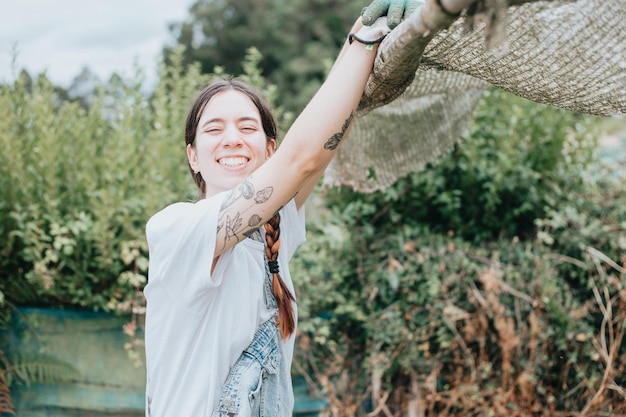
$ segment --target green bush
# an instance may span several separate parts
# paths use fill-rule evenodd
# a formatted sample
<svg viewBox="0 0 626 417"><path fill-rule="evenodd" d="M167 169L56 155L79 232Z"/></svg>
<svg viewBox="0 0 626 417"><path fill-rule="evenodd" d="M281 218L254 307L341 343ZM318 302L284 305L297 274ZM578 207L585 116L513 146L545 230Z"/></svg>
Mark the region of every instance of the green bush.
<svg viewBox="0 0 626 417"><path fill-rule="evenodd" d="M14 302L88 306L98 308L110 308L109 304L116 299L117 279L124 266L119 255L121 243L141 238L138 226L148 202L138 199L131 190L148 186L148 177L141 172L145 140L136 141L137 132L149 133L149 113L138 88L127 85L118 79L99 91L91 108L87 110L76 103L59 101L52 85L43 75L31 83L24 73L12 85L4 85L1 108L9 115L2 136L5 162L0 169L6 186L2 186L2 275L10 280L3 289ZM22 299L19 294L31 294Z"/></svg>
<svg viewBox="0 0 626 417"><path fill-rule="evenodd" d="M129 311L136 294L146 282L147 250L144 234L145 223L152 214L171 202L195 198L197 192L187 170L183 133L186 114L198 90L213 77L225 75L218 69L212 75L201 75L197 66L182 67L182 50L178 50L160 70L160 81L150 98L143 90L141 76L128 81L115 76L106 84L99 86L86 107L80 103L63 100L54 86L43 75L34 80L24 73L12 83L0 86L0 111L6 116L1 119L0 190L0 293L15 304L80 307L124 312ZM270 100L276 97L275 87L262 85L263 80L256 68L260 55L252 49L244 65L247 80L263 89ZM281 112L281 120L286 121L288 116Z"/></svg>
<svg viewBox="0 0 626 417"><path fill-rule="evenodd" d="M493 91L486 95L470 133L455 149L422 172L411 175L381 193L362 195L345 190L327 190L327 209L309 229L307 244L297 253L292 270L299 296L300 338L297 365L299 372L314 374L317 387L326 393L337 415L363 415L369 411L418 415L555 415L559 412L601 415L624 412L626 345L622 343L626 326L626 237L624 180L597 171L594 156L594 120Z"/></svg>

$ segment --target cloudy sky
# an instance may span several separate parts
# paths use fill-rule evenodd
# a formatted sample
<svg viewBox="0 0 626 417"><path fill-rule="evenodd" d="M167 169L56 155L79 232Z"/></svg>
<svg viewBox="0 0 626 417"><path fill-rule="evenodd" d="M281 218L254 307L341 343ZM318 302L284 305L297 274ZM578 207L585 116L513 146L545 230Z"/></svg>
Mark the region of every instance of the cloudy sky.
<svg viewBox="0 0 626 417"><path fill-rule="evenodd" d="M135 63L145 69L148 80L154 80L162 46L174 41L168 29L168 23L183 21L186 17L193 0L0 0L0 82L10 82L15 78L12 67L13 51L17 51L16 66L18 70L24 68L32 75L45 71L49 78L56 84L67 87L83 67L87 67L104 82L114 72L124 75L133 75Z"/></svg>

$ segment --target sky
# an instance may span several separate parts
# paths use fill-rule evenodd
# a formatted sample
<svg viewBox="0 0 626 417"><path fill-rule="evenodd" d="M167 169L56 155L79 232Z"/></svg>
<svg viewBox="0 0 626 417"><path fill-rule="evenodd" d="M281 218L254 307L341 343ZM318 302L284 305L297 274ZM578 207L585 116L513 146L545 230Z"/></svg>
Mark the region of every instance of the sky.
<svg viewBox="0 0 626 417"><path fill-rule="evenodd" d="M85 66L102 81L106 81L113 72L129 77L135 74L135 65L144 68L148 84L156 79L156 73L162 47L173 43L174 39L168 28L168 24L185 20L188 15L188 10L195 0L0 0L0 83L13 81L21 69L26 69L32 76L45 72L49 79L57 85L68 87ZM17 51L14 64L14 51Z"/></svg>

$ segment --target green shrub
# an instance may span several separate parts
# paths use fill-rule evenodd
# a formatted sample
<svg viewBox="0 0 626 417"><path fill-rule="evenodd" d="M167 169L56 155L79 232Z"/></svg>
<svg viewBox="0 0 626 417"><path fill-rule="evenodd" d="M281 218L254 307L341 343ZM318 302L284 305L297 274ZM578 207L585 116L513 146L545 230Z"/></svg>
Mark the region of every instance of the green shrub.
<svg viewBox="0 0 626 417"><path fill-rule="evenodd" d="M626 238L624 181L596 171L593 140L594 120L544 106L540 106L494 91L487 96L470 133L453 151L422 172L411 175L383 192L363 195L344 190L327 190L328 209L309 228L308 241L295 257L292 270L299 298L300 328L297 370L315 375L315 385L326 393L336 415L362 415L374 409L389 415L549 415L577 413L582 410L589 415L611 415L624 411L626 344L622 344L626 325L625 254ZM524 122L517 115L526 114Z"/></svg>
<svg viewBox="0 0 626 417"><path fill-rule="evenodd" d="M102 88L88 111L76 103L58 101L53 85L42 75L29 86L24 74L12 85L4 85L1 106L9 116L2 138L7 163L2 166L2 176L7 185L2 191L3 276L9 279L10 289L25 288L24 293L33 293L34 297L19 299L19 292L11 291L7 294L13 301L86 306L105 309L115 298L118 275L124 267L119 256L121 242L141 238L139 224L143 219L147 202L137 198L131 191L145 186L149 182L142 172L142 141L135 140L136 132L149 133L149 115L138 87L128 86L118 79L113 79L108 90Z"/></svg>
<svg viewBox="0 0 626 417"><path fill-rule="evenodd" d="M112 311L129 311L136 293L146 283L147 259L144 226L149 217L164 206L175 201L194 199L197 193L187 170L183 133L186 114L198 90L214 76L225 76L219 68L212 75L201 75L197 66L183 67L180 48L169 57L170 64L160 66L160 81L149 98L143 90L141 74L129 81L113 76L106 84L100 85L88 101L89 105L63 100L57 89L43 75L32 81L25 72L12 83L0 86L0 110L5 116L0 121L0 141L3 151L0 155L0 291L9 301L18 304L79 307ZM259 52L251 49L244 64L244 78L261 88L272 101L276 96L275 86L265 86L258 68ZM289 116L279 109L279 120L287 124Z"/></svg>

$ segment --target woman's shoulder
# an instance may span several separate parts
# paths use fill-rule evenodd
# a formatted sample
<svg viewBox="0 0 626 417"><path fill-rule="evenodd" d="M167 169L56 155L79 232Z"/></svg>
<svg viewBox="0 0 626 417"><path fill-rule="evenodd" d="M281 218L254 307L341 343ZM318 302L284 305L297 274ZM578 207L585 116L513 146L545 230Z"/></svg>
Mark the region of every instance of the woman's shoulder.
<svg viewBox="0 0 626 417"><path fill-rule="evenodd" d="M223 196L218 195L213 197L192 202L188 201L175 202L166 206L151 217L148 221L146 226L148 231L153 230L167 229L188 224L192 225L206 221L213 217L217 217Z"/></svg>
<svg viewBox="0 0 626 417"><path fill-rule="evenodd" d="M178 202L170 204L153 215L148 221L146 225L147 231L166 230L180 227L187 223L201 221L201 218L206 214L206 210L201 210L205 205L205 199L197 202Z"/></svg>
<svg viewBox="0 0 626 417"><path fill-rule="evenodd" d="M186 214L190 210L194 203L190 202L176 202L166 206L156 213L149 219L148 224L157 222L178 217Z"/></svg>

